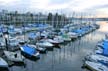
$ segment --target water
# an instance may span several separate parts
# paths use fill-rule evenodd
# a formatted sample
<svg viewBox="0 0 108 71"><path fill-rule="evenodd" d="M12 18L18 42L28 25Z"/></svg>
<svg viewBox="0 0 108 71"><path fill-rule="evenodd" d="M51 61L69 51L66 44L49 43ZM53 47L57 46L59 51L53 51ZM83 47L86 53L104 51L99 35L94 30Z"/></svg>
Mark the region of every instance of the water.
<svg viewBox="0 0 108 71"><path fill-rule="evenodd" d="M45 54L41 54L41 56L39 60L35 61L29 60L30 59L25 59L26 65L26 67L20 66L13 66L9 68L9 71L89 71L85 69L82 69L81 66L83 65L83 61L82 61L85 55L90 53L93 52L94 49L97 42L101 40L103 37L104 39L104 33L107 33L108 31L108 30L104 28L107 26L108 28L108 24L104 23L106 22L102 22L100 23L101 25L100 29L97 30L78 39L74 41L66 43L67 44L61 45L60 44L60 48L54 48L54 50L53 51L49 51Z"/></svg>

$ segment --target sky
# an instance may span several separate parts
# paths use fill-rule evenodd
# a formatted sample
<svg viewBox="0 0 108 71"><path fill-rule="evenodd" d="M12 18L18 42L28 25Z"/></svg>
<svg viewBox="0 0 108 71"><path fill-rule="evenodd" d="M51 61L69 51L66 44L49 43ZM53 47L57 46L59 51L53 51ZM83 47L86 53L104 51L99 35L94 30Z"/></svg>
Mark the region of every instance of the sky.
<svg viewBox="0 0 108 71"><path fill-rule="evenodd" d="M12 11L19 10L17 11L24 12L28 12L26 11L35 12L57 12L66 13L70 13L74 11L77 12L81 12L94 13L99 15L97 16L103 17L101 16L106 17L108 17L108 0L0 0L0 9L6 9Z"/></svg>

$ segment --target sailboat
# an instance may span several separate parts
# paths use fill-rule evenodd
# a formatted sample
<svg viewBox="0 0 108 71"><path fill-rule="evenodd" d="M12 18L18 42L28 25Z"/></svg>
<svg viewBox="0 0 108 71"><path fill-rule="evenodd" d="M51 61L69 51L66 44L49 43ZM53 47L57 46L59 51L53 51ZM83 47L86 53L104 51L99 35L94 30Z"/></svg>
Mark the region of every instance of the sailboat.
<svg viewBox="0 0 108 71"><path fill-rule="evenodd" d="M14 62L24 62L24 56L22 56L20 51L18 52L5 51L4 52L4 53L7 59Z"/></svg>
<svg viewBox="0 0 108 71"><path fill-rule="evenodd" d="M88 55L84 58L87 60L96 62L100 62L100 61L108 64L108 57L101 55L95 54L91 54L93 55Z"/></svg>
<svg viewBox="0 0 108 71"><path fill-rule="evenodd" d="M22 46L20 46L20 48L23 54L27 56L27 57L31 57L40 58L40 54L35 48L31 47L26 44Z"/></svg>
<svg viewBox="0 0 108 71"><path fill-rule="evenodd" d="M108 67L107 67L104 65L100 63L88 61L85 61L84 66L88 67L90 70L95 71L108 71Z"/></svg>

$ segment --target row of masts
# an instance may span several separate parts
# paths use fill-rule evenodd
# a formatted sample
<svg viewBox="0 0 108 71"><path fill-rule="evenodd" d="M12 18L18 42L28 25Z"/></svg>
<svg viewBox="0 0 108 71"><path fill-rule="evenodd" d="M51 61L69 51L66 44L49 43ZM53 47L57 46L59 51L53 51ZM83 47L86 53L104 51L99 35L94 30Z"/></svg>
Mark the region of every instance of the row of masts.
<svg viewBox="0 0 108 71"><path fill-rule="evenodd" d="M36 23L40 24L38 23L49 24L51 25L55 28L60 28L67 24L78 24L89 23L90 25L90 22L95 22L95 15L93 14L88 14L83 12L82 14L82 12L80 13L73 12L68 14L65 14L61 12L61 13L58 12L54 14L52 13L45 13L47 14L43 13L36 13L38 14L28 12L26 13L19 13L18 11L12 12L7 12L4 11L0 12L0 24L4 24L8 25L15 24L13 25L27 24L31 24Z"/></svg>

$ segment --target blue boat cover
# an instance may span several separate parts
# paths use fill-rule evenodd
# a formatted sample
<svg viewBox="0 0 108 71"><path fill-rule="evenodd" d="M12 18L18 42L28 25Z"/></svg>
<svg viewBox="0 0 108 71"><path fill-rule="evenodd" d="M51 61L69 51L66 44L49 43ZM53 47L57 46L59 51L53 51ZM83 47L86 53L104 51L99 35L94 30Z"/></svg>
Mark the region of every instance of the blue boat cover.
<svg viewBox="0 0 108 71"><path fill-rule="evenodd" d="M103 51L103 55L108 56L108 48L105 48Z"/></svg>
<svg viewBox="0 0 108 71"><path fill-rule="evenodd" d="M103 47L104 49L108 49L108 43L103 43Z"/></svg>
<svg viewBox="0 0 108 71"><path fill-rule="evenodd" d="M103 47L101 48L105 49L108 48L108 41L104 40L103 40L102 44L103 42Z"/></svg>
<svg viewBox="0 0 108 71"><path fill-rule="evenodd" d="M25 50L22 52L28 53L26 54L32 55L36 53L36 52L35 48L33 48L27 45L25 45L21 47Z"/></svg>

